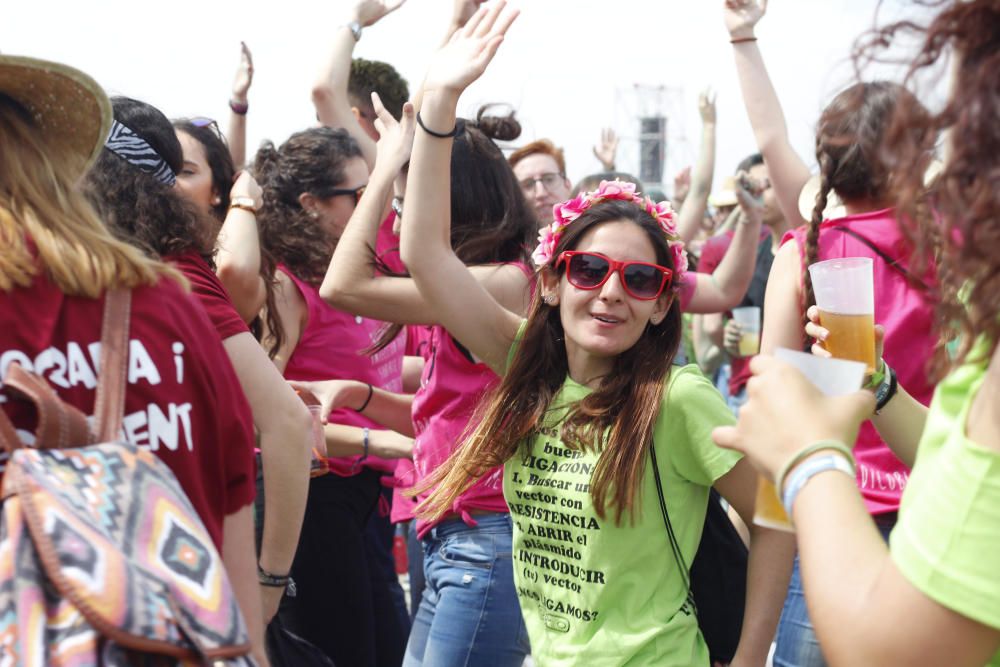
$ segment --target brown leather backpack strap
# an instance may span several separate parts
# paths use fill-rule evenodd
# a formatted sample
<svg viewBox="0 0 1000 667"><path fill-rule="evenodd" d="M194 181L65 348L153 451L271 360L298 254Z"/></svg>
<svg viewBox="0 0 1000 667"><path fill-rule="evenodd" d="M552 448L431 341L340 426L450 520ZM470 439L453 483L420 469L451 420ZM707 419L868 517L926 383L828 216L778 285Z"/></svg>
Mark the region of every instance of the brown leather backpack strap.
<svg viewBox="0 0 1000 667"><path fill-rule="evenodd" d="M4 379L4 386L28 398L36 407L38 418L35 447L42 449L55 449L81 445L90 442L90 431L86 416L79 409L62 401L58 395L48 382L34 373L25 370L18 364L10 364Z"/></svg>
<svg viewBox="0 0 1000 667"><path fill-rule="evenodd" d="M16 429L4 410L0 407L0 446L9 453L13 453L14 450L21 446L20 440L16 433Z"/></svg>
<svg viewBox="0 0 1000 667"><path fill-rule="evenodd" d="M100 366L94 416L94 431L98 442L109 442L117 439L121 430L124 411L128 354L128 337L131 301L131 291L123 289L111 289L106 292L102 328Z"/></svg>

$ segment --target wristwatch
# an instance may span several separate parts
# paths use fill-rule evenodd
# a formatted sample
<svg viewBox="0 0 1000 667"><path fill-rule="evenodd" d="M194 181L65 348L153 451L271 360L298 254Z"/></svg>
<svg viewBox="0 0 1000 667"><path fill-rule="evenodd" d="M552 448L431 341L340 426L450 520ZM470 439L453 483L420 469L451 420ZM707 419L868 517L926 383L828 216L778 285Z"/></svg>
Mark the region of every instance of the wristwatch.
<svg viewBox="0 0 1000 667"><path fill-rule="evenodd" d="M346 24L346 25L350 30L356 42L360 41L362 33L362 26L357 20L353 20Z"/></svg>
<svg viewBox="0 0 1000 667"><path fill-rule="evenodd" d="M237 196L231 198L229 208L231 209L236 208L247 211L253 214L257 214L257 208L255 200L251 197L245 196Z"/></svg>

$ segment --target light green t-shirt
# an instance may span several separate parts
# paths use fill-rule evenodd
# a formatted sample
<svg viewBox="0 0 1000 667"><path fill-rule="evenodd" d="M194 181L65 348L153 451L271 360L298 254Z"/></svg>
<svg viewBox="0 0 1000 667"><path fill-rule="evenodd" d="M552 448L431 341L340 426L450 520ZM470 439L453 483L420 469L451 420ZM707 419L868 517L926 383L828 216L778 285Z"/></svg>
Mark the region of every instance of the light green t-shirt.
<svg viewBox="0 0 1000 667"><path fill-rule="evenodd" d="M678 666L709 665L708 651L691 610L685 604L686 590L672 553L661 512L648 456L634 525L626 512L620 525L615 525L613 508L602 521L593 509L588 486L599 455L566 448L560 439L558 427L569 405L585 397L590 390L567 378L536 436L524 444L504 468L504 493L514 521L513 558L517 591L536 663L541 667L580 665ZM710 486L733 467L741 455L716 447L709 434L715 426L733 423L733 417L718 392L693 365L673 368L653 434L666 501L674 530L686 563L691 564L701 537Z"/></svg>
<svg viewBox="0 0 1000 667"><path fill-rule="evenodd" d="M1000 491L1000 453L982 448L965 437L965 427L970 407L985 377L988 347L982 340L972 351L969 362L955 370L938 385L933 398L911 476L900 505L899 520L890 538L892 558L906 579L927 596L944 606L985 625L1000 629ZM988 664L992 667L1000 667L999 652Z"/></svg>

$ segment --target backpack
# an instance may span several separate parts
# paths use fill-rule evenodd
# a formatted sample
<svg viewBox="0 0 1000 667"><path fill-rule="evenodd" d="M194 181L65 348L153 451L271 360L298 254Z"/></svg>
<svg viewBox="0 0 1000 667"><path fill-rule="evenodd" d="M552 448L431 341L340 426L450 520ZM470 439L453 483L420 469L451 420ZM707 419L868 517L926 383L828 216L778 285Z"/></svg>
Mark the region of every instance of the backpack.
<svg viewBox="0 0 1000 667"><path fill-rule="evenodd" d="M108 290L105 303L93 432L83 412L61 400L46 380L12 363L5 375L2 391L9 398L33 402L38 416L35 447L23 447L7 414L0 409L0 442L10 455L2 483L0 527L0 656L4 665L68 664L107 665L253 665L247 631L221 559L199 517L169 468L153 453L128 443L120 437L126 384L130 291Z"/></svg>
<svg viewBox="0 0 1000 667"><path fill-rule="evenodd" d="M711 660L725 664L731 662L739 642L742 626L746 592L748 550L721 503L721 496L712 488L710 492L701 540L689 570L677 542L667 510L654 447L650 447L655 482L661 510L674 558L688 590L688 602L695 611L700 630L707 644Z"/></svg>

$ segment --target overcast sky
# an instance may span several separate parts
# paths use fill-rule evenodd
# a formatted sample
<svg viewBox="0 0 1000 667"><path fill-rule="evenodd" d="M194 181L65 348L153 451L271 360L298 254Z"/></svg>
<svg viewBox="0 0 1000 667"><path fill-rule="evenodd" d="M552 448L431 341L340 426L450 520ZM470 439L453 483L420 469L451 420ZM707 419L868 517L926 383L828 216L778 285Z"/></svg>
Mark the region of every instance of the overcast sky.
<svg viewBox="0 0 1000 667"><path fill-rule="evenodd" d="M722 0L511 0L523 11L486 75L465 93L459 112L470 116L483 102L508 102L516 107L525 132L515 145L546 136L566 149L569 175L573 181L600 168L590 151L603 126L612 125L623 137L618 168L637 172L637 114L658 109L668 116L667 180L679 168L694 161L700 130L696 94L708 84L718 93L717 181L755 148L734 74L731 50L722 20ZM340 24L350 1L307 2L303 0L220 2L211 0L158 3L100 0L65 2L4 2L0 42L1 51L63 61L87 71L111 92L137 97L160 107L169 116L201 115L224 119L241 39L253 50L256 74L250 94L249 151L267 137L278 142L314 121L309 89L328 48L330 31ZM814 125L826 100L854 77L847 59L855 37L872 26L876 0L772 0L756 34L786 113L793 145L811 163ZM428 53L438 44L451 10L452 0L410 0L398 11L364 32L354 55L391 62L414 87L421 77ZM889 0L890 13L905 0Z"/></svg>

